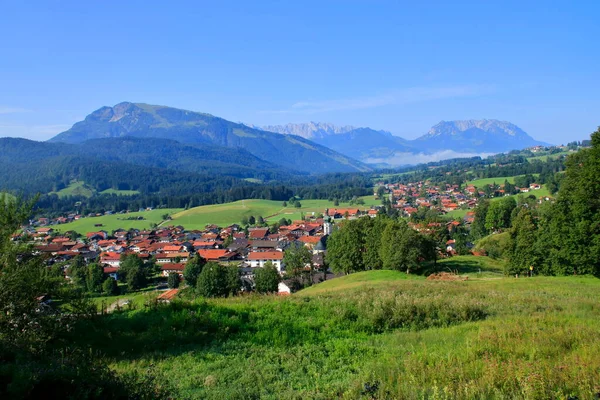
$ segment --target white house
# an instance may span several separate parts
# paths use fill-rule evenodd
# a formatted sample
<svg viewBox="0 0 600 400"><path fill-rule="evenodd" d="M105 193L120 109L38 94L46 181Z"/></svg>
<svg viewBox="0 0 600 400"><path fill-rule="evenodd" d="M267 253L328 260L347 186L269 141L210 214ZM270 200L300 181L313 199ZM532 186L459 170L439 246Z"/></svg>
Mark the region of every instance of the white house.
<svg viewBox="0 0 600 400"><path fill-rule="evenodd" d="M281 251L266 251L264 252L250 252L248 255L247 260L252 268L263 267L269 260L277 269L281 274L284 270L284 266L283 261L284 253Z"/></svg>

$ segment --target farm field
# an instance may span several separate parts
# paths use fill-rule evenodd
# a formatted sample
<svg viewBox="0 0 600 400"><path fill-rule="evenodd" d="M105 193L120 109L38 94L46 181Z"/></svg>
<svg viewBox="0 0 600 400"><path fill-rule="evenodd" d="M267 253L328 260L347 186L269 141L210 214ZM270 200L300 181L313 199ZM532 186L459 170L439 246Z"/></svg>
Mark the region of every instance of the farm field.
<svg viewBox="0 0 600 400"><path fill-rule="evenodd" d="M152 224L158 224L163 221L162 216L165 214L174 214L182 209L155 209L155 210L139 212L132 212L125 214L119 214L105 215L98 217L86 217L66 224L54 225L53 227L56 231L65 232L72 230L82 234L89 232L104 230L110 233L115 230L121 228L126 230L131 228L144 229L150 228ZM143 220L137 220L138 217L143 217ZM94 226L100 224L103 226Z"/></svg>
<svg viewBox="0 0 600 400"><path fill-rule="evenodd" d="M254 295L222 299L180 301L169 305L104 315L92 330L84 324L73 332L74 342L82 346L94 346L118 372L150 371L174 398L239 399L255 398L278 399L397 399L447 399L566 398L593 399L600 380L600 305L600 280L590 277L563 277L505 278L498 273L499 266L484 257L456 257L441 263L471 275L467 281L432 281L394 271L367 271L330 280L287 297ZM481 279L477 276L480 265L484 270Z"/></svg>

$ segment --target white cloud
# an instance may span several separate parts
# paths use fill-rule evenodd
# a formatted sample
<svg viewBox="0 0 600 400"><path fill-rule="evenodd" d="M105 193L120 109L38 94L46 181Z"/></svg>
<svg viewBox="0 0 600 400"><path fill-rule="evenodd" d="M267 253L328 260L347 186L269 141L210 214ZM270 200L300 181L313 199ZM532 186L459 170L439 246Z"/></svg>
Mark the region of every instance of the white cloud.
<svg viewBox="0 0 600 400"><path fill-rule="evenodd" d="M376 164L380 164L384 163L393 166L413 165L438 161L456 158L467 158L479 156L485 158L496 153L464 153L451 150L445 150L431 154L421 153L410 153L396 152L393 156L386 158L373 158L362 160L367 163Z"/></svg>
<svg viewBox="0 0 600 400"><path fill-rule="evenodd" d="M327 112L366 109L375 108L390 105L398 105L442 99L482 95L494 91L494 85L464 85L460 86L432 87L417 87L391 91L384 94L373 96L317 101L300 101L293 104L287 109L278 110L262 111L262 113L271 114L313 114Z"/></svg>

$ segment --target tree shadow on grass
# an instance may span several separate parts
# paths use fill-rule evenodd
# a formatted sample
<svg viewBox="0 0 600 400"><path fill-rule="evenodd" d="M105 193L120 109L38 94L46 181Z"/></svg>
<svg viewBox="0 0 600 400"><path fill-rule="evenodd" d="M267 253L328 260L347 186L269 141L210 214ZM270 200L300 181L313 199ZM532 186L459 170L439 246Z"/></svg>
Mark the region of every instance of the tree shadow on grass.
<svg viewBox="0 0 600 400"><path fill-rule="evenodd" d="M501 274L502 270L498 268L491 268L488 266L482 265L482 263L473 260L455 259L457 260L450 259L442 263L439 262L435 264L431 263L423 267L423 275L427 276L434 273L443 272L462 274L467 274L488 273Z"/></svg>

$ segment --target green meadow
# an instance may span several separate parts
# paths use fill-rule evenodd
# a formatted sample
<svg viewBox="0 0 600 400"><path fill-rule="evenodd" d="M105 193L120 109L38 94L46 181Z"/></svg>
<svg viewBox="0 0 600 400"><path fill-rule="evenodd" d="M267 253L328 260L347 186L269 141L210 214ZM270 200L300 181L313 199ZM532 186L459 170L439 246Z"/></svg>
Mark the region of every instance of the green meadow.
<svg viewBox="0 0 600 400"><path fill-rule="evenodd" d="M96 194L96 190L88 185L82 181L72 181L70 185L58 191L54 192L50 192L49 194L55 194L61 198L69 196L81 196L89 198ZM127 190L107 189L103 191L97 193L102 194L106 194L110 195L114 194L118 195L127 196L135 195L141 192L133 190Z"/></svg>
<svg viewBox="0 0 600 400"><path fill-rule="evenodd" d="M282 218L294 220L300 219L302 213L307 216L322 214L328 208L336 208L333 202L326 200L300 200L301 208L296 208L290 202L285 208L282 201L262 200L242 200L230 203L197 207L177 213L173 215L173 223L180 224L189 229L200 229L209 224L215 224L223 226L241 222L242 218L252 216L256 217L261 216L271 223L277 221ZM372 196L362 197L364 205L351 206L347 203L341 203L337 208L355 207L364 210L369 209L371 205L377 205L381 203Z"/></svg>
<svg viewBox="0 0 600 400"><path fill-rule="evenodd" d="M501 265L484 257L465 257L443 260L436 268L455 270L470 277L464 281L433 281L395 271L366 271L326 281L287 297L251 295L224 299L194 299L190 293L169 305L152 304L99 317L95 322L84 322L73 331L73 342L83 347L92 346L119 372L147 372L175 399L236 399L536 399L593 399L600 389L600 281L591 277L561 277L507 278L500 273Z"/></svg>
<svg viewBox="0 0 600 400"><path fill-rule="evenodd" d="M82 234L102 230L109 232L122 228L127 230L132 228L143 229L150 229L152 224L159 224L164 221L162 217L165 213L170 215L181 210L179 209L155 209L155 210L139 212L132 212L124 214L119 214L105 215L97 217L85 217L71 223L56 225L52 227L59 232L75 231ZM138 220L139 217L144 219Z"/></svg>
<svg viewBox="0 0 600 400"><path fill-rule="evenodd" d="M294 220L298 220L303 215L308 216L321 214L328 208L335 208L334 203L327 200L300 200L301 208L296 208L291 204L283 208L283 201L259 200L242 200L236 202L196 207L188 210L178 209L156 209L151 211L137 212L122 214L105 215L97 217L86 217L68 224L56 225L56 230L63 232L73 230L83 234L101 229L110 231L121 228L126 229L134 228L141 229L151 228L151 224L176 225L181 225L188 229L202 229L208 224L215 224L221 226L226 226L236 223L241 223L243 217L261 216L271 223L278 221L282 218ZM351 206L347 203L340 203L337 208L355 207L366 211L373 205L379 205L381 201L372 196L363 196L364 204ZM173 220L163 221L162 216L168 213ZM143 217L143 220L134 220L138 217ZM102 224L102 227L96 227L95 224Z"/></svg>

